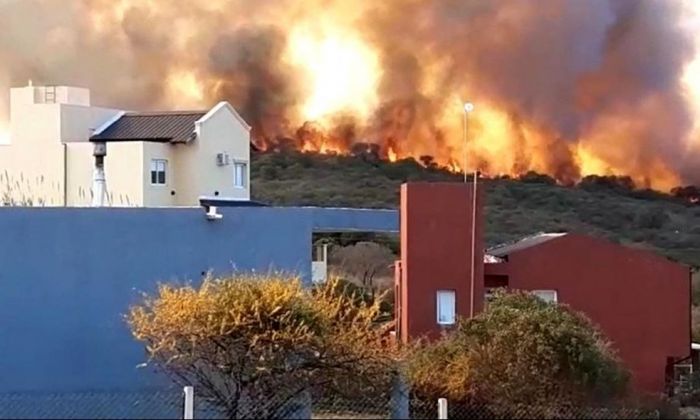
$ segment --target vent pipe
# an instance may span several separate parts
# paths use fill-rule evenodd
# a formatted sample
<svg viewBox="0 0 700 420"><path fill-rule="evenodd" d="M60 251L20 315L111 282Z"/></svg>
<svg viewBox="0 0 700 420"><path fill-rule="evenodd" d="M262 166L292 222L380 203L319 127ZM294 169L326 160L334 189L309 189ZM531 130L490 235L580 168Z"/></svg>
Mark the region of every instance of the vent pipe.
<svg viewBox="0 0 700 420"><path fill-rule="evenodd" d="M92 207L102 207L105 205L106 189L106 182L104 168L104 159L106 155L106 143L102 142L96 142L94 145L94 150L93 155L95 159L95 162L93 174L93 181L92 192L93 190L92 203Z"/></svg>

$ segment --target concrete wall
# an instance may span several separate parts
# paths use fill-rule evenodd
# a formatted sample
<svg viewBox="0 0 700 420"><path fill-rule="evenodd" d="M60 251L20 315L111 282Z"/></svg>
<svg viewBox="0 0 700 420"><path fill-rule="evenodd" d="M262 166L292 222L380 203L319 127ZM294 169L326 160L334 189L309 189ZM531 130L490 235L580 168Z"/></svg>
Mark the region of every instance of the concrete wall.
<svg viewBox="0 0 700 420"><path fill-rule="evenodd" d="M471 184L451 183L409 183L401 186L401 252L399 293L399 335L404 342L424 336L437 337L444 327L438 325L436 295L438 290L454 290L456 298L456 314L460 317L468 317L472 311L471 280L474 286L474 313L480 311L483 303L483 245L481 196L477 193L475 218L473 213L474 191ZM475 227L474 245L472 254L472 226ZM471 271L473 262L474 276Z"/></svg>
<svg viewBox="0 0 700 420"><path fill-rule="evenodd" d="M276 269L301 274L306 281L310 281L312 231L314 226L320 224L329 229L338 226L337 230L375 230L396 231L398 222L396 212L360 211L358 216L347 210L291 208L243 207L219 209L224 218L217 221L207 221L203 210L198 208L147 209L143 208L0 208L0 326L0 394L11 392L73 392L89 390L134 390L159 384L158 378L145 369L138 369L137 365L145 361L143 347L132 339L122 317L130 305L138 300L141 292L153 292L158 281L199 281L205 272L226 273L240 271ZM321 217L324 221L318 224L315 217Z"/></svg>
<svg viewBox="0 0 700 420"><path fill-rule="evenodd" d="M637 388L654 393L663 393L667 358L684 358L690 354L690 273L688 268L647 251L629 248L600 239L581 235L570 234L511 254L506 264L495 264L494 269L487 269L487 273L497 271L508 276L508 288L526 290L548 289L557 291L558 302L566 304L588 316L612 342L623 361L633 373L633 381Z"/></svg>

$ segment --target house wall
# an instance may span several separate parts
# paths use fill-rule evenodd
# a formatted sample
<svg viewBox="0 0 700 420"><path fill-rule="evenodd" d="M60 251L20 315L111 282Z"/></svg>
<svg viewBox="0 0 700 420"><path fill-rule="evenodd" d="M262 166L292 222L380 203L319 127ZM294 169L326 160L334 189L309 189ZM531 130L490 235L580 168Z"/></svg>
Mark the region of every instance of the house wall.
<svg viewBox="0 0 700 420"><path fill-rule="evenodd" d="M144 142L112 142L107 145L107 155L105 159L105 175L107 186L107 205L117 207L144 206L144 181L145 177L143 165ZM92 182L94 166L94 159L93 155L94 145L87 142L78 142L74 143L67 143L67 164L68 206L86 207L92 205Z"/></svg>
<svg viewBox="0 0 700 420"><path fill-rule="evenodd" d="M18 92L14 90L11 93L11 102L10 143L0 146L0 172L3 176L0 180L0 193L18 202L49 205L63 205L64 180L63 147L60 142L60 104L47 104L35 105L24 101L33 99L31 92Z"/></svg>
<svg viewBox="0 0 700 420"><path fill-rule="evenodd" d="M175 158L177 152L174 148L179 146L174 146L168 143L138 142L142 145L143 155L141 162L141 179L133 182L141 185L143 192L143 200L142 205L148 207L156 207L173 206L178 203L178 199L177 194L180 193L178 186L178 179L182 176L178 162ZM166 174L166 185L153 185L151 182L151 159L163 159L167 160ZM197 201L189 203L189 205L198 205Z"/></svg>
<svg viewBox="0 0 700 420"><path fill-rule="evenodd" d="M122 111L114 109L75 105L71 104L63 104L60 108L61 112L60 131L60 141L67 142L88 142L90 137L99 128L104 124L119 115Z"/></svg>
<svg viewBox="0 0 700 420"><path fill-rule="evenodd" d="M10 94L10 144L0 145L0 165L2 176L0 180L0 195L6 195L15 201L37 205L60 206L65 204L69 196L80 194L65 182L72 170L65 163L71 151L61 142L87 142L90 132L117 114L118 110L93 107L89 107L89 90L70 87L56 87L55 103L46 103L45 87L28 86L20 88L12 88Z"/></svg>
<svg viewBox="0 0 700 420"><path fill-rule="evenodd" d="M175 198L176 205L197 205L200 196L219 197L246 200L250 199L250 140L249 129L229 107L220 104L207 114L196 127L198 138L194 141L187 144L175 146L175 154L177 186L177 192ZM234 188L233 169L233 161L241 161L247 163L247 176L248 184L247 188ZM226 166L216 166L216 154L227 151L231 159L231 164Z"/></svg>
<svg viewBox="0 0 700 420"><path fill-rule="evenodd" d="M579 235L570 234L560 238L511 254L508 261L509 288L526 290L545 289L557 290L558 300L587 315L611 339L621 358L633 374L633 382L638 389L654 393L663 393L667 357L684 358L690 354L690 274L688 268L646 251L628 248L600 239Z"/></svg>
<svg viewBox="0 0 700 420"><path fill-rule="evenodd" d="M476 218L472 217L474 194L471 184L451 183L409 183L401 186L401 262L397 266L400 270L400 294L399 335L404 342L423 336L437 337L443 328L437 324L436 294L439 289L454 290L456 294L456 312L458 316L467 317L471 314L471 268L474 263L474 313L480 311L483 304L483 247L481 194L477 193ZM474 253L472 255L472 225L475 229Z"/></svg>
<svg viewBox="0 0 700 420"><path fill-rule="evenodd" d="M209 222L200 208L0 208L0 287L0 370L4 379L0 382L0 394L14 393L39 395L104 390L133 391L162 383L150 370L136 368L146 360L143 346L132 339L123 318L129 306L139 300L141 292L153 292L158 281L199 281L208 269L218 273L276 269L300 274L306 282L311 280L311 246L313 226L321 225L328 229L362 231L374 230L397 231L397 212L366 211L356 216L347 210L296 208L242 207L219 209L224 219ZM19 412L31 418L34 407L30 406ZM0 398L0 413L4 413L2 403L5 399Z"/></svg>

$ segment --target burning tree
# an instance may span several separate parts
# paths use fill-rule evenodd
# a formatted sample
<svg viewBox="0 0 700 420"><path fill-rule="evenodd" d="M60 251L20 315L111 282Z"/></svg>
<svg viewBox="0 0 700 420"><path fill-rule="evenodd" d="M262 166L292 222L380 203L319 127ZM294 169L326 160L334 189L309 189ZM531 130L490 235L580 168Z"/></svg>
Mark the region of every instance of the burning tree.
<svg viewBox="0 0 700 420"><path fill-rule="evenodd" d="M292 403L309 391L317 387L360 393L374 390L385 385L392 367L391 351L383 342L385 328L375 322L379 309L378 304L367 304L340 290L336 281L330 281L316 289L304 289L299 278L258 277L206 278L200 287L161 285L154 296L146 296L143 302L131 308L127 318L134 336L145 344L150 362L183 385L193 385L199 395L209 400L229 418L237 418L242 415L261 418L279 415Z"/></svg>
<svg viewBox="0 0 700 420"><path fill-rule="evenodd" d="M671 189L671 194L676 197L686 201L693 204L700 204L700 187L692 185L688 186L678 187Z"/></svg>

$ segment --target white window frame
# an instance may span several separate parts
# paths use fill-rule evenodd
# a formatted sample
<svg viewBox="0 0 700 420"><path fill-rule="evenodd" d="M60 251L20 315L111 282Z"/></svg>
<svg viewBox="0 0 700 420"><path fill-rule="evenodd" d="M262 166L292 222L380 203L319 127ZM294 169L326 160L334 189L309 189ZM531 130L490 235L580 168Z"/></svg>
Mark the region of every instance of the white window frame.
<svg viewBox="0 0 700 420"><path fill-rule="evenodd" d="M489 304L494 297L496 288L485 288L484 297L484 310L486 310L487 309Z"/></svg>
<svg viewBox="0 0 700 420"><path fill-rule="evenodd" d="M167 174L168 163L167 159L153 158L155 159L151 159L149 175L151 185L160 187L161 186L166 186L168 182L168 172ZM162 183L159 182L159 173L163 173L164 182ZM153 181L153 175L154 171L156 175L155 184Z"/></svg>
<svg viewBox="0 0 700 420"><path fill-rule="evenodd" d="M233 184L235 188L244 189L248 188L248 162L244 161L233 161ZM239 183L238 168L242 166L243 167L242 178L242 182Z"/></svg>
<svg viewBox="0 0 700 420"><path fill-rule="evenodd" d="M532 290L530 293L540 299L548 303L552 303L557 304L558 302L558 295L557 290L549 289L539 289L537 290Z"/></svg>
<svg viewBox="0 0 700 420"><path fill-rule="evenodd" d="M456 322L456 290L436 290L436 316L437 324L444 326L454 325ZM443 308L444 304L450 305L452 307ZM446 317L441 316L446 314L447 321L442 319ZM448 311L445 314L444 311Z"/></svg>

